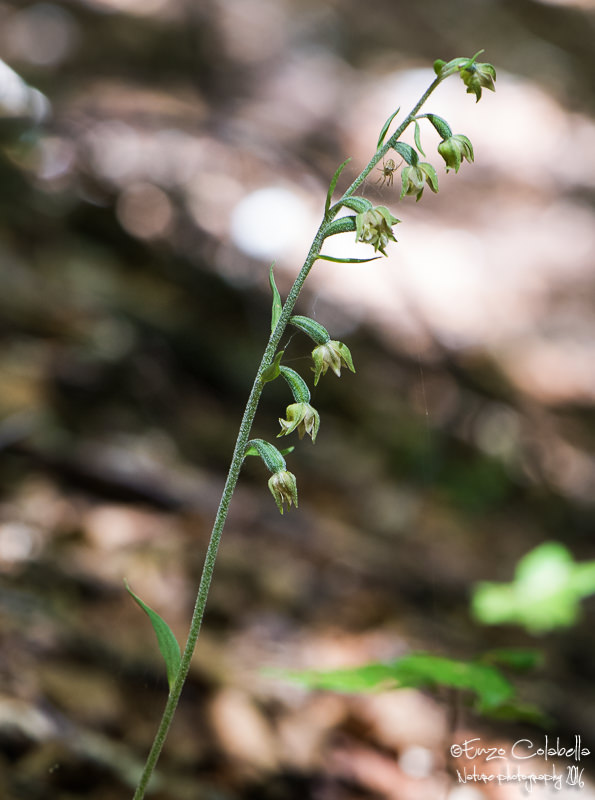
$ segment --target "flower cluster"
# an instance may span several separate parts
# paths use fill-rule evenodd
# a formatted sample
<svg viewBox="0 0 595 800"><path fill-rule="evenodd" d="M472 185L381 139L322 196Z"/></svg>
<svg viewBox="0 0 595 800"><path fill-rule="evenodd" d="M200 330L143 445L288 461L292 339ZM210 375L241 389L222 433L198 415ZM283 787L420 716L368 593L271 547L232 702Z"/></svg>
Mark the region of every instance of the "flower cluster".
<svg viewBox="0 0 595 800"><path fill-rule="evenodd" d="M400 199L413 195L419 202L427 185L434 194L438 192L438 180L435 168L428 162L420 160L420 155L425 157L421 142L419 120L427 119L441 138L436 150L446 164L446 171L458 172L463 161L474 162L473 145L467 136L453 133L447 121L433 113L426 113L416 117L413 113L385 147L384 140L397 110L384 124L378 140L376 155L362 175L366 175L391 149L402 158ZM367 198L347 192L331 209L333 193L340 175L349 158L335 172L328 191L322 229L324 238L351 231L356 233L356 241L372 246L375 252L387 256L386 248L391 242L397 242L392 227L400 222L385 206L375 206ZM284 351L278 351L259 375L263 384L283 376L293 395L293 402L286 407L285 418L278 418L281 429L276 438L297 432L300 439L307 435L315 442L320 428L320 415L312 405L308 386L296 371L281 364ZM344 343L331 339L327 330L315 320L304 316L291 316L290 323L309 336L315 345L312 351L314 387L329 369L339 378L342 366L355 373L350 350ZM267 484L281 513L286 506L298 505L296 477L287 470L283 455L294 448L281 451L262 439L249 442L245 455L259 455L272 474ZM477 62L478 53L471 58L456 58L449 62L435 61L434 68L439 81L458 73L467 88L479 101L483 88L493 91L496 74L493 65ZM275 284L272 266L269 279L273 293L271 332L276 330L284 308ZM393 175L398 168L394 159L390 158L383 162L381 181L389 187L393 185ZM414 123L414 147L398 139L409 123ZM374 259L338 258L318 252L317 258L348 263L360 263ZM352 211L351 215L336 217L340 206Z"/></svg>

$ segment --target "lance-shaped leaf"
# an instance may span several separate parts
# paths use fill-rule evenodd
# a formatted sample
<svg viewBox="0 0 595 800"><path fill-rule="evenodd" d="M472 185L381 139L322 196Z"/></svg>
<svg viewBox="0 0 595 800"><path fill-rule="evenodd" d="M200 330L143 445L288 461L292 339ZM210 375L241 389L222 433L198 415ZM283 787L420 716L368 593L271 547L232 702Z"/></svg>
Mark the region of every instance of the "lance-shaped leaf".
<svg viewBox="0 0 595 800"><path fill-rule="evenodd" d="M401 155L408 165L413 166L417 166L419 160L417 152L411 146L406 143L402 142L396 142L393 149Z"/></svg>
<svg viewBox="0 0 595 800"><path fill-rule="evenodd" d="M373 204L366 198L359 196L352 196L342 200L342 205L358 213L365 213L373 208Z"/></svg>
<svg viewBox="0 0 595 800"><path fill-rule="evenodd" d="M285 351L278 351L275 356L272 363L264 370L262 374L261 379L264 383L269 382L275 380L279 376L280 372L280 362L283 355Z"/></svg>
<svg viewBox="0 0 595 800"><path fill-rule="evenodd" d="M273 473L277 473L286 469L286 463L281 452L273 445L261 439L253 439L248 442L245 455L250 451L255 450L261 458L268 470Z"/></svg>
<svg viewBox="0 0 595 800"><path fill-rule="evenodd" d="M420 128L419 124L417 120L415 120L414 133L414 140L417 148L421 154L425 157L425 153L422 148L420 134Z"/></svg>
<svg viewBox="0 0 595 800"><path fill-rule="evenodd" d="M335 172L329 186L329 188L326 199L325 208L325 218L327 214L328 214L332 200L332 196L336 187L337 182L339 177L341 173L345 167L351 160L351 158L348 158L341 164Z"/></svg>
<svg viewBox="0 0 595 800"><path fill-rule="evenodd" d="M281 366L280 369L281 374L286 381L290 388L296 403L309 403L311 398L309 389L302 377L294 370L285 366Z"/></svg>
<svg viewBox="0 0 595 800"><path fill-rule="evenodd" d="M160 615L158 614L140 599L131 589L127 582L128 581L124 581L126 589L142 610L147 614L155 632L160 651L165 661L169 688L171 692L179 669L181 658L180 648L174 635L170 628Z"/></svg>
<svg viewBox="0 0 595 800"><path fill-rule="evenodd" d="M271 322L271 331L274 331L282 311L282 304L280 295L276 285L273 272L274 263L270 266L269 281L273 295Z"/></svg>
<svg viewBox="0 0 595 800"><path fill-rule="evenodd" d="M355 216L349 215L350 216L341 217L333 221L326 226L324 233L325 238L341 233L352 232L356 230Z"/></svg>
<svg viewBox="0 0 595 800"><path fill-rule="evenodd" d="M305 333L318 345L325 344L330 341L330 336L326 328L316 321L308 317L299 315L295 315L290 318L290 323Z"/></svg>
<svg viewBox="0 0 595 800"><path fill-rule="evenodd" d="M245 453L245 457L250 456L256 456L260 457L260 454L257 448L252 445L247 447ZM279 451L282 456L289 454L295 450L295 446L290 446Z"/></svg>
<svg viewBox="0 0 595 800"><path fill-rule="evenodd" d="M339 263L366 263L380 258L382 257L376 256L368 258L343 258L330 256L322 254L317 255L317 259L327 260L327 261Z"/></svg>
<svg viewBox="0 0 595 800"><path fill-rule="evenodd" d="M377 144L377 150L379 150L382 146L390 126L394 118L396 117L400 110L399 106L396 111L388 117L381 130L380 133Z"/></svg>
<svg viewBox="0 0 595 800"><path fill-rule="evenodd" d="M452 135L452 131L450 127L446 121L441 117L432 113L428 113L424 115L431 123L440 136L444 140L450 138Z"/></svg>

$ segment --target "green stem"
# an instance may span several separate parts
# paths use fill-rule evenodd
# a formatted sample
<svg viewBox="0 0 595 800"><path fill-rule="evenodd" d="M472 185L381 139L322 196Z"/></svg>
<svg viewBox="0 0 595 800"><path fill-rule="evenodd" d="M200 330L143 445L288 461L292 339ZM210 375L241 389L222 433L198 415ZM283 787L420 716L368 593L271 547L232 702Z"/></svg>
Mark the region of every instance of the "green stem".
<svg viewBox="0 0 595 800"><path fill-rule="evenodd" d="M352 195L378 163L394 145L409 125L414 119L417 113L444 78L439 76L433 81L405 119L385 144L375 154L368 164L351 184L337 204L331 208L331 213L335 216L343 200Z"/></svg>
<svg viewBox="0 0 595 800"><path fill-rule="evenodd" d="M352 195L379 161L400 137L429 96L442 80L437 77L414 108L384 146L376 152L372 159L346 191L340 201L330 209L319 228L303 265L289 293L276 326L269 339L256 375L239 430L228 474L210 537L188 636L174 684L171 688L161 720L136 790L133 800L143 800L173 719L185 681L187 677L200 631L213 574L219 545L231 501L239 476L256 411L265 383L262 379L263 373L271 363L305 281L321 250L327 226L337 214L344 199Z"/></svg>

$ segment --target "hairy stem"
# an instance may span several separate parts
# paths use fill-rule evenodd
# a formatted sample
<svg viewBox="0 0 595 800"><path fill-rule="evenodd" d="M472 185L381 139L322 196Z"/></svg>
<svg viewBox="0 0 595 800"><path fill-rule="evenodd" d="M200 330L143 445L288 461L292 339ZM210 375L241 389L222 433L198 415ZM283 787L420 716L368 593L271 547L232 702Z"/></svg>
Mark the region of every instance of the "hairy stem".
<svg viewBox="0 0 595 800"><path fill-rule="evenodd" d="M339 211L343 200L352 195L379 161L396 142L442 79L436 78L409 114L384 146L376 152L370 161L335 205L330 208L316 234L307 257L289 293L276 326L270 336L253 384L240 427L226 481L210 537L188 636L174 684L171 688L161 720L136 790L133 800L143 800L173 719L190 666L200 631L213 574L219 545L231 501L239 476L256 411L265 383L262 379L263 373L271 363L305 281L320 252L325 236L326 228Z"/></svg>

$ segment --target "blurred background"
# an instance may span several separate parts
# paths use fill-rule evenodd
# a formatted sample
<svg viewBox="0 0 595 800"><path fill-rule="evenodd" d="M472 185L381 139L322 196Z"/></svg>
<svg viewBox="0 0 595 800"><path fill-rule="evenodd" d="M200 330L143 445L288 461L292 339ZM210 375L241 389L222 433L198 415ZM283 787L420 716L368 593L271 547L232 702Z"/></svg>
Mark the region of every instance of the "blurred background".
<svg viewBox="0 0 595 800"><path fill-rule="evenodd" d="M439 172L440 192L416 203L370 175L364 194L402 219L388 258L359 266L318 261L298 306L351 348L357 374L325 375L311 397L323 420L316 446L302 441L287 460L299 483L300 510L278 515L261 462L249 458L232 505L197 655L159 770L154 798L350 800L354 798L481 800L521 797L515 786L458 784L447 755L450 744L472 735L497 744L544 735L528 712L521 721L487 721L457 703L449 692L398 691L368 696L313 693L263 673L263 669L333 668L394 659L415 650L470 660L493 648L517 646L539 650L542 666L515 681L520 700L548 715L548 735L595 746L593 604L595 441L595 4L594 0L305 1L287 0L82 0L0 2L0 638L0 795L8 800L130 797L166 698L165 673L149 622L124 590L123 578L184 640L208 538L248 392L270 328L269 264L273 261L281 294L290 289L320 219L328 184L338 164L352 156L339 189L368 163L384 120L400 105L406 114L432 79L432 61L472 55L481 48L498 70L497 93L485 92L479 105L456 77L441 86L427 106L474 142L476 162L446 176L431 128L421 131L425 152ZM280 380L267 387L252 434L272 441L290 397ZM285 336L285 363L309 378L311 348L303 336ZM368 256L350 233L324 246L333 255ZM521 575L518 562L544 543L558 543ZM595 797L586 760L582 799Z"/></svg>

